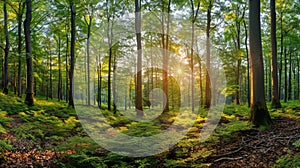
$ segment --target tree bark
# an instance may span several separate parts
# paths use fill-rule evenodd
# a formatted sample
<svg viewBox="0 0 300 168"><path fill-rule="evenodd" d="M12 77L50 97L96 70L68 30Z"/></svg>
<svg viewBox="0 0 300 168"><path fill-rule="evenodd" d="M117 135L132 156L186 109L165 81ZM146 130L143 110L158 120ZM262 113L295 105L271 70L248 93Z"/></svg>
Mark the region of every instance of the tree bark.
<svg viewBox="0 0 300 168"><path fill-rule="evenodd" d="M4 23L5 39L6 43L4 51L5 52L4 59L4 81L3 92L4 94L8 94L8 81L9 83L8 75L9 77L8 70L8 61L9 53L10 43L9 39L8 24L8 16L6 4L7 3L6 0L5 0L3 4L4 19Z"/></svg>
<svg viewBox="0 0 300 168"><path fill-rule="evenodd" d="M136 114L139 118L140 117L144 116L143 108L142 91L142 53L141 34L141 4L140 0L135 0L135 29L136 33L137 49L137 70L136 89Z"/></svg>
<svg viewBox="0 0 300 168"><path fill-rule="evenodd" d="M17 85L17 89L18 97L22 97L22 84L21 80L22 74L22 61L21 57L22 51L22 20L24 9L24 7L25 3L21 2L23 3L19 3L19 7L18 20L18 72Z"/></svg>
<svg viewBox="0 0 300 168"><path fill-rule="evenodd" d="M284 102L287 102L287 96L288 98L287 89L288 91L287 84L287 52L285 47L284 50L284 72L285 70L284 74L285 72L284 77Z"/></svg>
<svg viewBox="0 0 300 168"><path fill-rule="evenodd" d="M191 2L192 10L192 33L191 50L191 67L192 83L191 87L192 85L191 91L192 89L192 99L191 97L192 105L192 112L194 112L195 105L194 104L194 93L195 89L194 80L194 49L195 33L195 24L198 14L198 13L200 6L200 1L198 1L196 10L195 12L194 6L194 2L193 0L189 1Z"/></svg>
<svg viewBox="0 0 300 168"><path fill-rule="evenodd" d="M27 85L25 103L29 106L33 106L34 104L34 83L33 70L32 57L31 38L31 32L30 28L32 17L32 4L31 0L26 0L26 7L27 9L26 14L26 18L24 22L25 41L26 47L26 56L27 74Z"/></svg>
<svg viewBox="0 0 300 168"><path fill-rule="evenodd" d="M74 107L74 102L73 98L74 92L74 77L75 59L75 38L76 24L75 20L76 14L75 7L73 1L70 2L71 16L71 40L70 57L71 57L70 62L69 82L70 82L69 99L69 107L75 108Z"/></svg>
<svg viewBox="0 0 300 168"><path fill-rule="evenodd" d="M205 97L206 101L205 106L206 109L209 109L211 105L211 89L210 72L210 34L211 20L211 16L212 2L213 1L209 0L209 5L207 11L207 18L206 35L206 86Z"/></svg>
<svg viewBox="0 0 300 168"><path fill-rule="evenodd" d="M271 64L272 82L272 94L271 107L274 108L281 108L281 106L278 94L278 81L277 58L277 48L276 29L276 7L275 0L270 0L271 18L271 49L272 59Z"/></svg>
<svg viewBox="0 0 300 168"><path fill-rule="evenodd" d="M256 126L269 126L272 122L271 118L266 105L265 98L264 75L264 71L262 53L261 34L260 13L260 2L256 0L249 0L249 21L250 43L250 54L251 76L251 95L250 122Z"/></svg>
<svg viewBox="0 0 300 168"><path fill-rule="evenodd" d="M277 58L277 48L276 29L276 13L275 0L270 0L271 18L271 52L272 56L271 63L272 83L272 94L271 107L274 108L281 108L281 106L278 94L278 81Z"/></svg>
<svg viewBox="0 0 300 168"><path fill-rule="evenodd" d="M246 23L245 19L243 22L245 30L245 44L246 50L247 66L247 88L248 102L248 106L249 108L251 104L251 100L250 85L251 85L250 82L250 63L249 56L248 41L248 32L246 24Z"/></svg>

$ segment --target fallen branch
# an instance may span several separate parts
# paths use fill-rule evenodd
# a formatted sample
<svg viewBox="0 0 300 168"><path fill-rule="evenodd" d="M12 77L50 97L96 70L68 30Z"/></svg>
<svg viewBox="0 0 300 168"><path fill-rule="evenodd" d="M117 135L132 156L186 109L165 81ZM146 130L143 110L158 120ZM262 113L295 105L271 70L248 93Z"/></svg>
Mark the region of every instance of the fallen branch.
<svg viewBox="0 0 300 168"><path fill-rule="evenodd" d="M242 149L244 148L242 147L238 148L238 149L227 153L214 156L211 157L218 158L226 156L231 155L238 152Z"/></svg>
<svg viewBox="0 0 300 168"><path fill-rule="evenodd" d="M220 158L214 161L214 162L218 162L223 160L227 160L231 161L243 159L242 155L241 157L231 158L230 157L226 157Z"/></svg>

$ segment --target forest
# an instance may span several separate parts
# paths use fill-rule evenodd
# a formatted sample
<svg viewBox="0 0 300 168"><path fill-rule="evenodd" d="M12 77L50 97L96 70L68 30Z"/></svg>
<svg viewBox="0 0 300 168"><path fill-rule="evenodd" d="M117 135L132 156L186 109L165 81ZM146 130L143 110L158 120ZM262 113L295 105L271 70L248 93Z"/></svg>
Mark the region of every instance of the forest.
<svg viewBox="0 0 300 168"><path fill-rule="evenodd" d="M1 56L0 131L0 167L133 167L141 168L152 167L279 167L300 167L300 2L291 0L150 0L81 0L0 0L0 51Z"/></svg>

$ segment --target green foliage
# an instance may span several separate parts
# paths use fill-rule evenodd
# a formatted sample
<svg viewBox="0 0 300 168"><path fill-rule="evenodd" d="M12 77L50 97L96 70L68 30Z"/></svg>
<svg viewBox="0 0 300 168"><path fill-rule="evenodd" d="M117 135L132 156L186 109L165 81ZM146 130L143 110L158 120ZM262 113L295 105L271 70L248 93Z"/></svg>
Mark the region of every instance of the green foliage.
<svg viewBox="0 0 300 168"><path fill-rule="evenodd" d="M12 122L13 118L6 117L6 114L8 114L4 111L0 111L0 133L7 133L6 129L2 126L4 126L9 124L10 122L11 120Z"/></svg>
<svg viewBox="0 0 300 168"><path fill-rule="evenodd" d="M300 139L299 139L292 144L292 145L296 147L300 147Z"/></svg>
<svg viewBox="0 0 300 168"><path fill-rule="evenodd" d="M276 162L276 164L272 167L275 168L289 168L294 167L292 168L300 167L300 156L299 154L295 154L290 151L289 151L287 155L284 156L279 158Z"/></svg>
<svg viewBox="0 0 300 168"><path fill-rule="evenodd" d="M14 150L14 149L13 145L12 145L10 140L4 139L0 139L0 153L4 152L6 150Z"/></svg>
<svg viewBox="0 0 300 168"><path fill-rule="evenodd" d="M75 155L70 155L66 156L65 160L67 161L61 162L57 162L56 164L58 167L67 168L83 167L88 168L106 168L108 167L103 161L101 157L92 157L85 154L73 154Z"/></svg>
<svg viewBox="0 0 300 168"><path fill-rule="evenodd" d="M71 137L65 142L57 146L56 149L58 151L62 151L73 150L77 153L85 153L90 152L88 153L93 153L98 149L101 147L92 139L88 137L84 137L74 136L72 137Z"/></svg>

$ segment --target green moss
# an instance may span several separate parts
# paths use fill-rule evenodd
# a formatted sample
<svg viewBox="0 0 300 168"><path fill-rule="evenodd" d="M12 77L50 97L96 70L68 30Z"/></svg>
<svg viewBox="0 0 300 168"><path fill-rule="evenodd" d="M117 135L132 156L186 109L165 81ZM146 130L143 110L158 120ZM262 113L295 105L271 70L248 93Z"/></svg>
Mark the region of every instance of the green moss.
<svg viewBox="0 0 300 168"><path fill-rule="evenodd" d="M255 103L251 105L250 112L250 122L256 127L264 127L269 128L269 127L272 123L272 121L269 112L265 103L264 102L256 101Z"/></svg>

